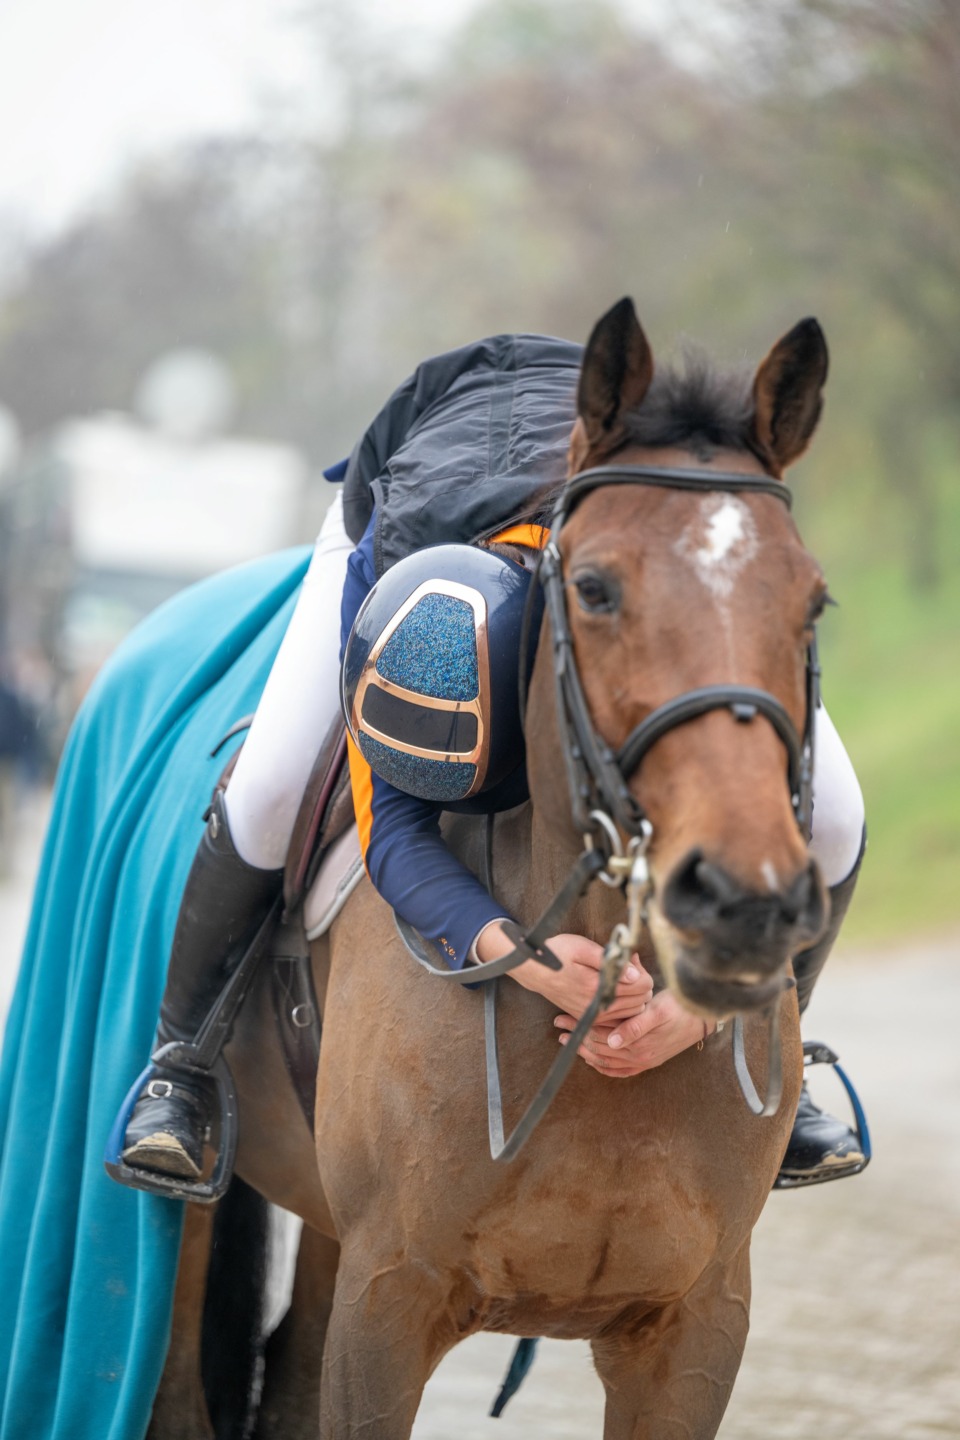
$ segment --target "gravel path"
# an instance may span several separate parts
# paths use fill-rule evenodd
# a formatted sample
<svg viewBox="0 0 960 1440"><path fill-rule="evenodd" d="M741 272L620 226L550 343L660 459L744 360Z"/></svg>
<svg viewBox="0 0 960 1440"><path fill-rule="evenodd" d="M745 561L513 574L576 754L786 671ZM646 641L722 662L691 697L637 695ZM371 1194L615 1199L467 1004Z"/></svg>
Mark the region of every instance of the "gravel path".
<svg viewBox="0 0 960 1440"><path fill-rule="evenodd" d="M848 952L835 956L810 1010L805 1033L826 1039L840 1052L867 1105L874 1141L875 1161L862 1177L808 1191L773 1194L755 1234L752 1330L737 1387L720 1434L727 1440L935 1440L960 1436L960 1023L960 935L870 955ZM507 1337L477 1336L447 1358L429 1384L414 1431L416 1440L570 1440L602 1435L602 1391L585 1344L545 1342L528 1381L499 1422L485 1416L513 1348ZM0 883L0 1015L5 1012L16 969L43 813L30 817L12 875Z"/></svg>

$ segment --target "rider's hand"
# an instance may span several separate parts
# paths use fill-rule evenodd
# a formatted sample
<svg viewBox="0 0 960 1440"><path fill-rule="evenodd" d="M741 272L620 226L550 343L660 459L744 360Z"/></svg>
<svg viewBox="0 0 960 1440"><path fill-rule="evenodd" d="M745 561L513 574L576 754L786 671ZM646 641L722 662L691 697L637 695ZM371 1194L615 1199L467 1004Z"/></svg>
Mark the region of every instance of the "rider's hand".
<svg viewBox="0 0 960 1440"><path fill-rule="evenodd" d="M541 994L568 1015L579 1018L588 1007L596 991L604 948L581 935L561 934L550 938L546 943L562 964L561 971L553 971L535 961L527 961L509 973L525 988ZM614 1001L604 1014L615 1021L639 1015L651 997L653 989L652 980L635 954L621 977ZM477 958L482 961L498 958L514 948L497 921L482 930L476 945Z"/></svg>
<svg viewBox="0 0 960 1440"><path fill-rule="evenodd" d="M589 1032L579 1050L580 1056L601 1074L624 1078L657 1067L713 1032L714 1026L685 1009L670 991L664 990L654 997L642 1013L611 1026L606 1018ZM576 1022L569 1014L556 1017L554 1023L561 1031L572 1031ZM567 1043L568 1034L559 1036L561 1044Z"/></svg>

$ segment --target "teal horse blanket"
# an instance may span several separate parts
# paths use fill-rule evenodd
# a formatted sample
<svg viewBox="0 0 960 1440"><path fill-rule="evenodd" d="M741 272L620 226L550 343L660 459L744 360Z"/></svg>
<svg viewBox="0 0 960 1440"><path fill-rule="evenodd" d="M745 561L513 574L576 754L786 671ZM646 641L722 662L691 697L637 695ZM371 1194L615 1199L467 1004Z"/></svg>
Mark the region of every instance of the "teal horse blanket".
<svg viewBox="0 0 960 1440"><path fill-rule="evenodd" d="M202 829L202 816L226 756L209 754L232 723L255 708L296 600L311 551L300 548L248 564L193 587L166 603L131 634L99 676L75 722L62 763L16 992L8 1020L0 1073L0 1440L139 1440L146 1432L168 1342L183 1203L123 1189L103 1171L104 1146L115 1114L149 1055L181 893Z"/></svg>

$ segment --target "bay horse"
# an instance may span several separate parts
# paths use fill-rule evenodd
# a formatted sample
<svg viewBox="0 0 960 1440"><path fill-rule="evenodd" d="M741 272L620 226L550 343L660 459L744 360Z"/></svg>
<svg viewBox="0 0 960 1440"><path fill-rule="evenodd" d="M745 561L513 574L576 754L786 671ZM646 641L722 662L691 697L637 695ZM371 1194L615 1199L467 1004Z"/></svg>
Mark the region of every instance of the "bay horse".
<svg viewBox="0 0 960 1440"><path fill-rule="evenodd" d="M787 992L775 1019L784 1063L783 1098L775 1115L758 1120L745 1106L733 1072L729 1028L653 1070L617 1081L579 1062L518 1159L497 1165L487 1150L481 1007L477 994L437 983L406 955L388 908L365 881L311 956L324 1018L314 1137L309 1136L278 1050L265 974L246 1003L228 1051L243 1114L236 1172L257 1192L305 1221L290 1311L269 1343L256 1434L259 1440L406 1440L428 1376L451 1347L478 1330L589 1340L606 1393L605 1440L715 1436L738 1370L749 1325L751 1235L786 1149L800 1089L802 1061L796 1000ZM810 319L790 330L739 390L713 373L654 376L652 353L629 300L600 319L585 350L568 461L571 478L598 471L555 537L573 653L592 727L613 753L658 706L711 685L762 690L800 735L808 723L807 647L826 587L783 502L782 471L804 451L817 424L828 358L820 327ZM825 890L797 822L782 727L718 703L659 732L628 779L629 794L649 820L649 889L641 961L702 1017L745 1016L746 1059L762 1075L773 1036L760 1012L788 983L790 960L825 924ZM526 714L530 804L495 818L492 889L523 925L533 921L561 886L583 845L564 775L570 739L556 700L554 634L547 614L535 656ZM212 1436L196 1358L212 1215L189 1205L169 1353L150 1432L154 1440ZM539 996L506 982L499 1021L508 1110L519 1113L558 1051L553 1009ZM622 891L597 885L577 901L562 926L604 943L625 910ZM449 840L479 873L482 844L475 827L451 818ZM629 472L695 474L689 484L613 483Z"/></svg>

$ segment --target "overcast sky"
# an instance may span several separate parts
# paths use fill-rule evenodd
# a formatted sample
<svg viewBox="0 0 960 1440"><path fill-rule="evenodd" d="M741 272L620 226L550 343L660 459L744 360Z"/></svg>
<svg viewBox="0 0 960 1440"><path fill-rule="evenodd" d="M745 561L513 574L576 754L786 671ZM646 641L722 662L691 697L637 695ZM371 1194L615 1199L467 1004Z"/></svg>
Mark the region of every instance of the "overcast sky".
<svg viewBox="0 0 960 1440"><path fill-rule="evenodd" d="M129 160L191 135L225 133L244 127L266 102L303 91L310 70L295 17L297 0L53 0L0 0L0 208L23 215L33 225L54 226L115 179ZM372 0L368 7L382 25L400 29L409 36L438 34L468 12L477 0Z"/></svg>
<svg viewBox="0 0 960 1440"><path fill-rule="evenodd" d="M284 98L304 94L312 72L295 18L299 0L0 0L0 223L21 217L30 230L53 230L114 182L130 161L189 136L224 134L243 128L268 107L276 122L282 118ZM408 44L427 46L476 7L480 0L366 0L365 11ZM652 16L670 0L626 0L633 12Z"/></svg>

